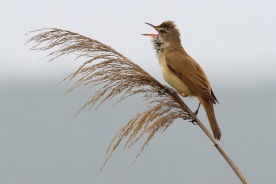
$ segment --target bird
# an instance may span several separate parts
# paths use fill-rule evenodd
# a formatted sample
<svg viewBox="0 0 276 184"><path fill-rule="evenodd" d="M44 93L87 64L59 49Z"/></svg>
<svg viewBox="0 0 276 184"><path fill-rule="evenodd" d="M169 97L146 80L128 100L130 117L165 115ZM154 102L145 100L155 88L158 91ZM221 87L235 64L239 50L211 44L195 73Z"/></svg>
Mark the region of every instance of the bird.
<svg viewBox="0 0 276 184"><path fill-rule="evenodd" d="M153 46L156 51L156 55L159 61L159 64L161 68L163 77L166 82L179 94L184 97L197 97L199 101L199 105L195 115L197 115L200 104L204 107L211 129L216 140L221 140L221 132L216 119L214 111L214 104L219 103L213 92L209 81L206 75L200 65L190 56L186 52L181 44L180 33L173 21L166 21L161 24L157 26L147 23L146 24L154 28L158 33L156 34L141 34L145 36L150 36L152 39Z"/></svg>

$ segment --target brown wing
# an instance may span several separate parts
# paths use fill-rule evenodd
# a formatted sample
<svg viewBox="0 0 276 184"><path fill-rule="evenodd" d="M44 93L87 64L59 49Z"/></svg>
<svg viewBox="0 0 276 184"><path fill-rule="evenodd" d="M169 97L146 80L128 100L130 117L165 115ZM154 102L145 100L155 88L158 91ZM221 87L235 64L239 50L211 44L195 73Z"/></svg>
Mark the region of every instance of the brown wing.
<svg viewBox="0 0 276 184"><path fill-rule="evenodd" d="M208 80L204 72L198 63L192 59L189 55L182 53L178 55L174 54L166 53L165 58L168 68L173 72L189 87L198 94L207 100L208 100L215 104L217 100L212 91Z"/></svg>

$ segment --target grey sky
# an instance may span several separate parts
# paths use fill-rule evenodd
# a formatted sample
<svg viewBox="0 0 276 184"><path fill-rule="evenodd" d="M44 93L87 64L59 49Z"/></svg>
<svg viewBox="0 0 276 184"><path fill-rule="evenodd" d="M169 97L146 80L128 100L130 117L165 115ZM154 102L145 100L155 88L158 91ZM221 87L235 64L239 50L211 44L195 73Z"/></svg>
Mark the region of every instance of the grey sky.
<svg viewBox="0 0 276 184"><path fill-rule="evenodd" d="M98 111L84 112L68 125L65 124L94 91L85 88L64 97L59 96L68 86L64 85L57 89L52 90L56 83L79 66L83 62L80 60L74 61L72 56L65 57L53 63L37 62L49 52L28 51L31 45L23 46L26 39L23 35L32 30L53 27L69 30L98 40L112 47L135 62L159 80L163 82L157 60L149 38L141 36L142 33L155 33L153 29L143 22L147 22L157 25L166 20L175 20L182 35L181 37L184 48L204 69L221 104L216 107L216 114L223 133L221 145L233 160L241 169L251 183L275 183L276 155L275 127L276 67L276 1L239 0L203 1L196 0L190 1L93 1L83 0L73 1L0 0L0 22L1 28L0 61L1 101L0 146L1 152L0 165L0 183L140 183L239 183L238 179L199 128L179 120L165 132L154 139L134 165L130 165L140 147L136 145L133 149L126 151L117 150L104 169L99 175L95 175L105 159L104 152L116 131L133 115L143 109L143 103L134 98L113 108L109 102ZM195 108L197 104L197 99L188 99L188 104ZM207 125L205 114L201 108L200 118ZM128 108L129 103L139 104L135 109ZM107 110L111 117L103 115Z"/></svg>

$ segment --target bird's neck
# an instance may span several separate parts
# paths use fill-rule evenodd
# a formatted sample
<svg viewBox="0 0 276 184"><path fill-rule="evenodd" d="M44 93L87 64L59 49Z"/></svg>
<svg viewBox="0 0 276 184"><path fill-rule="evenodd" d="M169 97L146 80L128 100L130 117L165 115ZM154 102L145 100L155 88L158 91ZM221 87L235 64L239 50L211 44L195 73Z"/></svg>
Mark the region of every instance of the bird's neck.
<svg viewBox="0 0 276 184"><path fill-rule="evenodd" d="M164 52L164 50L168 51L175 50L184 50L181 44L180 40L169 42L164 42L160 36L158 35L156 35L153 39L152 41L154 49L156 50L157 54L159 54L163 52Z"/></svg>

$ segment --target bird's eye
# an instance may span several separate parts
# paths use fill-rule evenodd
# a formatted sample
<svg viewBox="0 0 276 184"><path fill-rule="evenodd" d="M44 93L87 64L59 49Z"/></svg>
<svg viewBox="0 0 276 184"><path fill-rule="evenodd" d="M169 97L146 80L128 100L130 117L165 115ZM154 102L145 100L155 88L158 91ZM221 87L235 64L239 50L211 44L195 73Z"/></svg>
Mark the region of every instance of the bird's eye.
<svg viewBox="0 0 276 184"><path fill-rule="evenodd" d="M163 29L159 30L160 33L165 33L167 32Z"/></svg>

